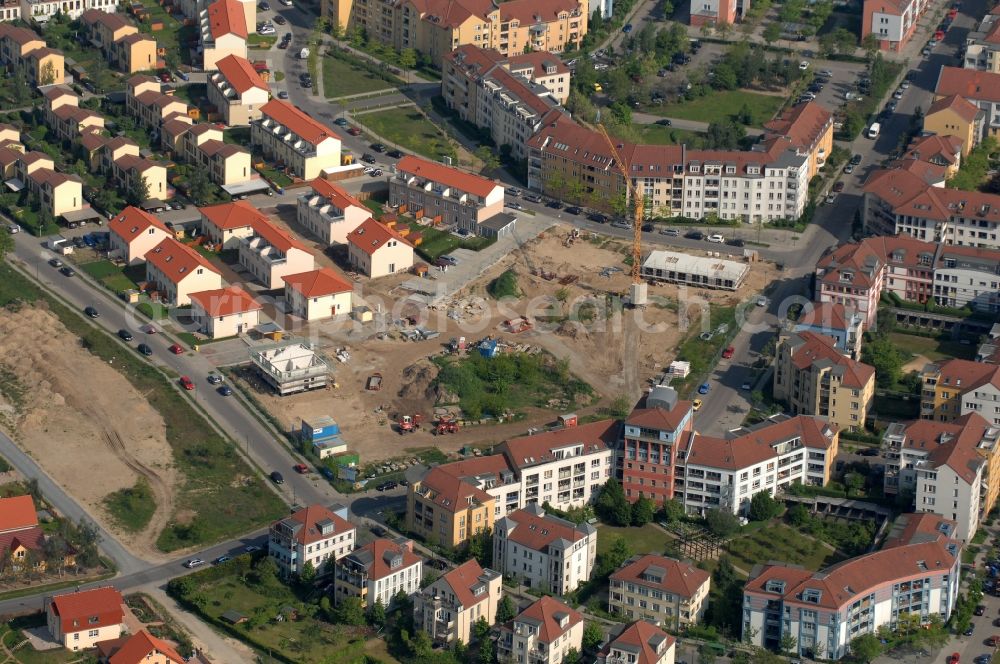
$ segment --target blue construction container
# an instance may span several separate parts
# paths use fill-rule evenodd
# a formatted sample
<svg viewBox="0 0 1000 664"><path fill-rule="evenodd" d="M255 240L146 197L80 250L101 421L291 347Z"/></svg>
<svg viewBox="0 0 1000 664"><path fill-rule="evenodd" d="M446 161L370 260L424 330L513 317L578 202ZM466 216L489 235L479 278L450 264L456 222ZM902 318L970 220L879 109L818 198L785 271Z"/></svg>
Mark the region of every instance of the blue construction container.
<svg viewBox="0 0 1000 664"><path fill-rule="evenodd" d="M301 437L305 440L316 443L323 440L339 436L340 432L339 426L333 418L328 416L323 416L310 421L302 420Z"/></svg>

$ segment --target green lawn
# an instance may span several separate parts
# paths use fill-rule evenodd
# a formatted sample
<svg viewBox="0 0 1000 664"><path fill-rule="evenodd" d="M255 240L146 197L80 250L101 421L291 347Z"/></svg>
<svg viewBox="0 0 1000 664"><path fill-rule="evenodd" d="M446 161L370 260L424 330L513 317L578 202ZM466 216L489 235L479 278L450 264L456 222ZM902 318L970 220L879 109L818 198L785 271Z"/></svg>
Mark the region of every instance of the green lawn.
<svg viewBox="0 0 1000 664"><path fill-rule="evenodd" d="M355 116L356 121L384 139L435 161L440 160L442 156L456 157L456 152L443 132L428 120L418 111L412 108L397 108Z"/></svg>
<svg viewBox="0 0 1000 664"><path fill-rule="evenodd" d="M26 644L13 655L5 657L4 661L9 663L24 664L61 664L78 663L83 664L97 660L77 652L73 652L63 648L46 651L36 651L30 644ZM25 636L21 633L21 629L45 626L44 614L39 613L14 619L8 622L0 623L0 639L8 650L25 641Z"/></svg>
<svg viewBox="0 0 1000 664"><path fill-rule="evenodd" d="M132 532L137 532L142 530L147 526L157 507L150 485L145 478L141 478L133 487L121 489L105 497L103 503L112 517L119 526Z"/></svg>
<svg viewBox="0 0 1000 664"><path fill-rule="evenodd" d="M640 527L617 527L601 524L597 528L598 539L597 544L597 553L601 554L609 550L617 537L623 537L635 553L654 553L661 554L668 548L668 544L673 540L664 530L651 523Z"/></svg>
<svg viewBox="0 0 1000 664"><path fill-rule="evenodd" d="M336 98L376 91L396 87L395 83L383 79L370 72L364 67L339 57L328 56L322 59L322 71L324 86L324 93L327 98Z"/></svg>
<svg viewBox="0 0 1000 664"><path fill-rule="evenodd" d="M751 126L759 127L772 118L784 102L784 98L778 96L766 95L740 90L719 91L685 102L651 106L645 110L652 114L667 117L699 121L708 123L727 120L732 115L736 113L746 104L752 113L753 119Z"/></svg>
<svg viewBox="0 0 1000 664"><path fill-rule="evenodd" d="M755 564L762 563L772 560L779 560L789 564L800 565L811 570L819 570L837 562L843 558L814 539L803 535L789 526L779 523L772 523L732 539L726 548L736 566L749 572Z"/></svg>
<svg viewBox="0 0 1000 664"><path fill-rule="evenodd" d="M934 362L954 358L970 360L974 359L975 345L964 345L954 341L937 339L897 332L890 333L890 338L894 345L902 351L912 356L921 355Z"/></svg>
<svg viewBox="0 0 1000 664"><path fill-rule="evenodd" d="M182 85L178 86L175 90L174 95L183 100L189 104L200 108L207 99L207 84L193 83L192 84Z"/></svg>
<svg viewBox="0 0 1000 664"><path fill-rule="evenodd" d="M672 381L671 386L684 398L688 398L696 387L700 384L719 359L722 351L735 331L736 307L724 307L710 304L709 322L703 324L700 318L692 321L687 337L678 349L675 359L690 362L690 372L687 378ZM707 341L700 338L703 328L714 332L722 325L727 325L729 329L725 334L715 334ZM692 313L692 319L698 314Z"/></svg>
<svg viewBox="0 0 1000 664"><path fill-rule="evenodd" d="M101 283L109 289L117 293L132 289L138 289L137 285L133 280L126 276L123 270L110 261L106 260L99 260L80 265L79 268Z"/></svg>
<svg viewBox="0 0 1000 664"><path fill-rule="evenodd" d="M292 184L292 179L283 172L273 168L266 168L259 170L262 176L278 187L284 187Z"/></svg>
<svg viewBox="0 0 1000 664"><path fill-rule="evenodd" d="M249 48L266 50L271 48L277 42L277 37L272 35L262 35L255 33L249 35L247 42Z"/></svg>
<svg viewBox="0 0 1000 664"><path fill-rule="evenodd" d="M416 248L417 252L427 261L434 262L441 256L450 252L457 248L466 248L478 251L492 244L496 240L480 237L462 239L451 233L413 223L408 225L414 233L421 233L422 241Z"/></svg>

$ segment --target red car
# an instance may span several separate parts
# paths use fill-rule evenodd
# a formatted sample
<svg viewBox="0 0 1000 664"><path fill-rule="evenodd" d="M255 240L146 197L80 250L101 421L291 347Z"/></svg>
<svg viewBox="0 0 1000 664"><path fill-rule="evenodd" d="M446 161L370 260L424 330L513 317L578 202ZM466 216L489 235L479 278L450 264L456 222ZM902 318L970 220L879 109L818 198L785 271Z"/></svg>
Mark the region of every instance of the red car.
<svg viewBox="0 0 1000 664"><path fill-rule="evenodd" d="M845 187L845 183L841 181L839 181L834 184L833 189L834 192L839 193L843 191Z"/></svg>
<svg viewBox="0 0 1000 664"><path fill-rule="evenodd" d="M308 467L304 464L296 464L293 468L297 473L302 474L306 474L308 471Z"/></svg>
<svg viewBox="0 0 1000 664"><path fill-rule="evenodd" d="M170 352L177 355L183 354L184 350L182 346L178 344L174 344L169 347Z"/></svg>
<svg viewBox="0 0 1000 664"><path fill-rule="evenodd" d="M195 386L191 379L187 376L181 376L179 380L180 384L187 390L194 390Z"/></svg>
<svg viewBox="0 0 1000 664"><path fill-rule="evenodd" d="M724 350L722 354L722 358L729 359L733 357L735 350L733 346L729 346Z"/></svg>
<svg viewBox="0 0 1000 664"><path fill-rule="evenodd" d="M359 128L352 126L347 130L350 135L356 136L360 135L361 131Z"/></svg>

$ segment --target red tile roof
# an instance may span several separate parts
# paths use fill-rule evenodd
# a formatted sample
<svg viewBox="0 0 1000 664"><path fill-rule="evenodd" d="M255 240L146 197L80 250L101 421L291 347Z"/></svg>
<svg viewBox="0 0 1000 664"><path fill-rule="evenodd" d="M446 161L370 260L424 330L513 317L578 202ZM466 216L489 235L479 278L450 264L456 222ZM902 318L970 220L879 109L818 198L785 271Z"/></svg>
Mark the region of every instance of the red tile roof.
<svg viewBox="0 0 1000 664"><path fill-rule="evenodd" d="M692 406L692 402L683 400L677 402L673 409L668 410L660 407L648 408L637 408L632 411L626 420L626 424L663 431L677 431L683 420L688 414Z"/></svg>
<svg viewBox="0 0 1000 664"><path fill-rule="evenodd" d="M506 59L510 69L520 71L527 66L532 66L531 79L560 74L568 74L570 70L557 55L546 51L530 51L532 52L513 55ZM555 73L548 73L547 68L555 67Z"/></svg>
<svg viewBox="0 0 1000 664"><path fill-rule="evenodd" d="M110 13L95 9L88 9L81 14L80 19L83 23L90 25L99 24L103 25L111 31L115 31L124 27L135 27L121 16L116 13Z"/></svg>
<svg viewBox="0 0 1000 664"><path fill-rule="evenodd" d="M595 422L512 439L501 444L497 450L505 454L510 464L515 468L520 469L556 460L552 451L573 445L582 444L584 454L607 451L617 442L620 427L618 420L603 420Z"/></svg>
<svg viewBox="0 0 1000 664"><path fill-rule="evenodd" d="M796 324L822 328L828 330L846 330L851 327L850 316L845 305L828 302L808 303L803 309L800 317Z"/></svg>
<svg viewBox="0 0 1000 664"><path fill-rule="evenodd" d="M488 586L483 583L484 570L475 559L471 559L453 570L443 575L440 580L444 582L455 596L457 604L463 608L469 608L489 598ZM476 595L472 589L485 586L487 590Z"/></svg>
<svg viewBox="0 0 1000 664"><path fill-rule="evenodd" d="M588 5L577 0L512 0L499 4L500 22L516 20L523 26L554 21L563 13L568 13L577 10L588 11Z"/></svg>
<svg viewBox="0 0 1000 664"><path fill-rule="evenodd" d="M255 235L264 239L268 244L285 253L292 249L296 249L305 252L310 253L306 246L287 231L282 229L275 225L266 219L252 219L251 226Z"/></svg>
<svg viewBox="0 0 1000 664"><path fill-rule="evenodd" d="M33 499L30 495L26 495L0 499L0 533L25 529L38 525L36 510Z"/></svg>
<svg viewBox="0 0 1000 664"><path fill-rule="evenodd" d="M360 563L368 572L369 580L374 581L378 580L422 562L423 558L412 551L412 541L402 543L389 539L379 538L362 547L356 549L345 558L355 563ZM402 564L395 567L390 567L389 560L395 557L402 557Z"/></svg>
<svg viewBox="0 0 1000 664"><path fill-rule="evenodd" d="M146 254L147 263L154 266L168 279L176 285L200 267L218 274L222 274L208 260L192 249L171 237L164 240Z"/></svg>
<svg viewBox="0 0 1000 664"><path fill-rule="evenodd" d="M167 226L153 214L132 206L128 206L120 213L111 219L108 224L109 231L121 238L125 243L129 243L141 234L145 233L151 228L157 228L170 236L174 235Z"/></svg>
<svg viewBox="0 0 1000 664"><path fill-rule="evenodd" d="M234 34L244 39L248 37L245 15L241 3L236 0L217 0L208 6L207 10L211 34L214 41L228 34Z"/></svg>
<svg viewBox="0 0 1000 664"><path fill-rule="evenodd" d="M860 390L865 388L874 377L875 373L874 368L845 356L836 348L834 338L805 330L792 334L788 339L789 347L793 349L792 362L798 370L802 370L816 366L832 366L834 373L840 376L843 386Z"/></svg>
<svg viewBox="0 0 1000 664"><path fill-rule="evenodd" d="M572 543L580 541L596 533L592 525L586 524L577 525L569 521L547 514L537 504L525 508L516 510L508 514L505 518L517 525L508 527L507 540L528 549L548 553L551 545L562 540Z"/></svg>
<svg viewBox="0 0 1000 664"><path fill-rule="evenodd" d="M61 619L61 627L64 634L122 624L124 619L122 596L115 588L109 586L54 596L50 606L51 611Z"/></svg>
<svg viewBox="0 0 1000 664"><path fill-rule="evenodd" d="M792 146L804 149L808 149L814 145L827 130L832 130L832 114L814 101L810 101L790 107L779 117L764 125L771 136L783 136L789 138Z"/></svg>
<svg viewBox="0 0 1000 664"><path fill-rule="evenodd" d="M903 158L913 158L949 166L953 165L957 166L961 158L962 140L954 135L943 136L935 134L916 138L908 147Z"/></svg>
<svg viewBox="0 0 1000 664"><path fill-rule="evenodd" d="M962 416L951 422L940 422L924 419L912 422L905 428L905 438L902 445L905 449L927 451L932 467L948 466L967 483L972 483L985 462L985 458L978 453L978 444L983 440L991 425L981 416L974 412Z"/></svg>
<svg viewBox="0 0 1000 664"><path fill-rule="evenodd" d="M653 554L647 554L634 557L609 577L613 580L629 582L653 588L685 598L692 598L710 578L710 573L676 559Z"/></svg>
<svg viewBox="0 0 1000 664"><path fill-rule="evenodd" d="M162 640L151 635L147 630L143 629L132 636L115 639L111 648L104 649L101 645L109 642L101 642L97 644L99 650L106 653L111 653L107 660L109 664L142 664L148 661L151 655L158 653L162 655L173 664L183 664L186 660L181 657L174 647Z"/></svg>
<svg viewBox="0 0 1000 664"><path fill-rule="evenodd" d="M190 299L195 302L211 317L220 317L253 311L260 311L262 307L254 297L237 285L233 285L224 288L190 293Z"/></svg>
<svg viewBox="0 0 1000 664"><path fill-rule="evenodd" d="M538 640L544 643L552 643L582 621L582 615L565 604L550 596L544 596L529 606L514 619L514 623L522 622L526 619L538 623ZM559 624L566 618L565 626Z"/></svg>
<svg viewBox="0 0 1000 664"><path fill-rule="evenodd" d="M244 200L199 208L199 213L213 225L222 230L230 230L251 227L255 221L268 222L268 217Z"/></svg>
<svg viewBox="0 0 1000 664"><path fill-rule="evenodd" d="M484 198L501 185L491 180L465 172L411 155L405 155L397 164L397 171L428 180Z"/></svg>
<svg viewBox="0 0 1000 664"><path fill-rule="evenodd" d="M926 115L929 116L935 113L948 109L954 112L967 122L973 122L980 111L979 107L959 95L953 94L941 98L933 102L930 106Z"/></svg>
<svg viewBox="0 0 1000 664"><path fill-rule="evenodd" d="M292 539L299 544L307 545L355 530L357 529L353 524L334 513L322 505L316 504L295 511L289 516L275 523L274 525L281 523L294 532ZM323 534L322 528L332 524L333 530Z"/></svg>
<svg viewBox="0 0 1000 664"><path fill-rule="evenodd" d="M968 100L1000 102L1000 73L991 72L947 66L943 66L940 70L935 90L935 94L940 96L959 95Z"/></svg>
<svg viewBox="0 0 1000 664"><path fill-rule="evenodd" d="M362 202L342 188L341 186L322 178L317 178L310 182L310 186L316 194L325 198L338 209L343 210L350 206L366 209Z"/></svg>
<svg viewBox="0 0 1000 664"><path fill-rule="evenodd" d="M272 99L265 104L260 109L263 117L270 118L287 128L308 143L316 145L328 139L340 140L337 134L330 128L315 119L289 102L277 99Z"/></svg>
<svg viewBox="0 0 1000 664"><path fill-rule="evenodd" d="M385 225L380 223L370 217L348 234L348 242L370 256L380 249L391 240L395 240L403 244L410 246L408 241L394 230Z"/></svg>
<svg viewBox="0 0 1000 664"><path fill-rule="evenodd" d="M932 366L937 368L936 379L937 387L961 388L963 393L986 384L990 383L1000 387L1000 367L962 359L950 359Z"/></svg>
<svg viewBox="0 0 1000 664"><path fill-rule="evenodd" d="M1000 223L1000 195L979 192L938 187L930 187L919 177L901 169L877 170L865 184L864 191L877 196L890 206L895 215L906 215L921 219L929 219L937 221L947 221L953 216L962 216L969 219Z"/></svg>
<svg viewBox="0 0 1000 664"><path fill-rule="evenodd" d="M328 295L353 291L353 285L330 268L324 267L311 271L283 276L285 285L297 291L307 298L320 297Z"/></svg>
<svg viewBox="0 0 1000 664"><path fill-rule="evenodd" d="M429 501L451 513L466 509L471 504L487 504L495 499L489 494L476 486L447 471L444 466L433 468L420 480L420 489L419 493L425 501Z"/></svg>
<svg viewBox="0 0 1000 664"><path fill-rule="evenodd" d="M785 420L768 424L748 432L738 431L729 438L720 438L698 435L692 436L686 460L687 464L714 468L737 469L749 467L777 456L772 445L798 437L804 447L827 450L832 446L837 429L819 417L799 415Z"/></svg>
<svg viewBox="0 0 1000 664"><path fill-rule="evenodd" d="M627 650L631 651L638 649L634 661L630 660L633 664L657 664L675 644L677 639L660 628L648 622L640 620L633 623L625 628L618 636L613 639L601 650L598 658L600 662L602 657L606 659L613 649L620 646L631 646Z"/></svg>
<svg viewBox="0 0 1000 664"><path fill-rule="evenodd" d="M31 42L39 41L44 42L40 36L31 30L14 26L8 23L2 23L0 26L0 38L5 39L9 39L22 47Z"/></svg>
<svg viewBox="0 0 1000 664"><path fill-rule="evenodd" d="M237 93L242 94L253 88L258 88L266 91L270 89L247 59L236 55L232 54L217 61L216 67L229 84L235 89Z"/></svg>

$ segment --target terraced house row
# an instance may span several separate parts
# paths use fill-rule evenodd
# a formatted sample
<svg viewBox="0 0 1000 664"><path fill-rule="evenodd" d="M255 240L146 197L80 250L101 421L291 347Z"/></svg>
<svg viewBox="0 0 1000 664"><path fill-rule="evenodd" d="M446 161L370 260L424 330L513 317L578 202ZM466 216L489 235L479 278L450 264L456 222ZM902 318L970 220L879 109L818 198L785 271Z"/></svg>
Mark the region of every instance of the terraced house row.
<svg viewBox="0 0 1000 664"><path fill-rule="evenodd" d="M128 74L156 69L162 67L163 63L159 56L157 43L155 39L139 33L137 26L118 14L109 13L95 9L89 9L81 14L80 21L91 44L102 51L112 66Z"/></svg>
<svg viewBox="0 0 1000 664"><path fill-rule="evenodd" d="M0 25L0 62L23 77L31 86L43 86L63 83L65 79L65 64L62 52L48 47L44 39L31 30L4 23Z"/></svg>

